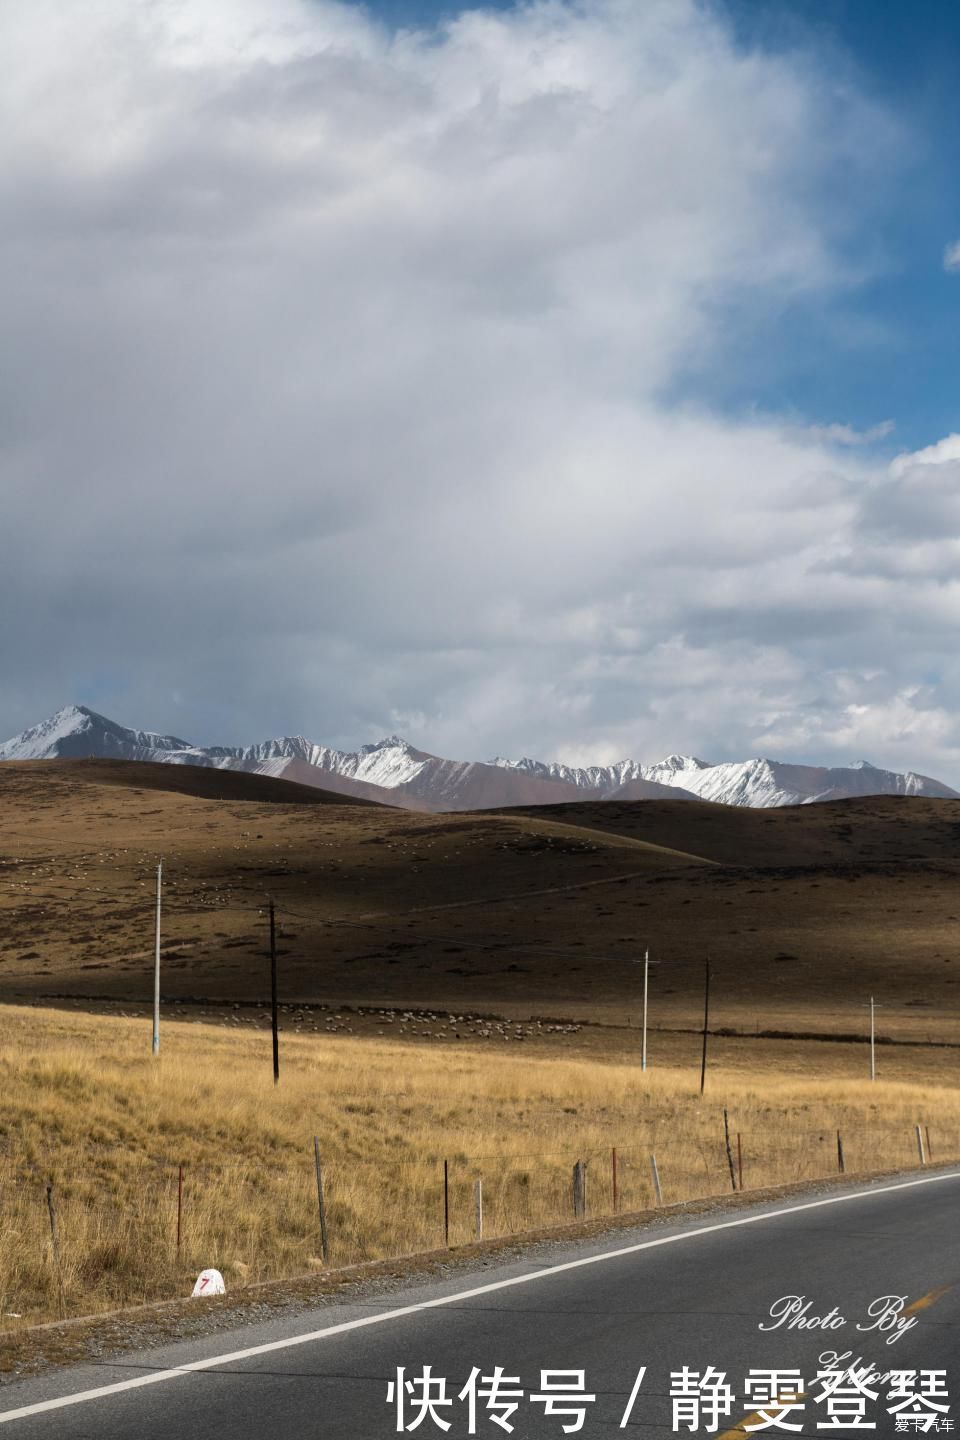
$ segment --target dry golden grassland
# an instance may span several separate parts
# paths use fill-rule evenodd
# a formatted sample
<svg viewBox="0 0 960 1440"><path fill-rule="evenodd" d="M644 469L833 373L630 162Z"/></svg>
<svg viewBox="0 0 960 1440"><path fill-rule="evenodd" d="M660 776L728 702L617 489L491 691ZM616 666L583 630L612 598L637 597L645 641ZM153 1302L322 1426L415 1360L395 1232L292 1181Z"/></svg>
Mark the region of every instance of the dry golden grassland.
<svg viewBox="0 0 960 1440"><path fill-rule="evenodd" d="M222 1268L229 1289L263 1279L301 1273L321 1263L312 1137L319 1136L324 1162L333 1265L438 1247L443 1237L442 1160L450 1161L451 1243L472 1238L474 1179L483 1178L487 1236L570 1221L571 1166L578 1157L588 1162L588 1215L611 1212L611 1147L619 1152L620 1208L626 1212L652 1204L649 1155L656 1152L666 1203L730 1190L721 1112L728 1107L734 1147L741 1134L746 1188L836 1173L836 1129L843 1130L848 1171L915 1165L917 1122L928 1127L936 1161L960 1155L960 1092L943 1085L829 1078L832 1046L815 1046L808 1066L822 1077L814 1081L750 1068L756 1048L711 1072L702 1101L695 1068L662 1065L642 1076L637 1064L565 1057L525 1046L521 1054L451 1044L418 1046L385 1038L282 1036L282 1083L272 1084L269 1034L196 1024L164 1023L160 1059L151 1058L148 1022L7 1006L0 1011L0 1311L4 1328L80 1314L188 1292L200 1267ZM52 1180L62 1264L54 1262L46 1194ZM182 1247L176 1254L177 1166L184 1165Z"/></svg>

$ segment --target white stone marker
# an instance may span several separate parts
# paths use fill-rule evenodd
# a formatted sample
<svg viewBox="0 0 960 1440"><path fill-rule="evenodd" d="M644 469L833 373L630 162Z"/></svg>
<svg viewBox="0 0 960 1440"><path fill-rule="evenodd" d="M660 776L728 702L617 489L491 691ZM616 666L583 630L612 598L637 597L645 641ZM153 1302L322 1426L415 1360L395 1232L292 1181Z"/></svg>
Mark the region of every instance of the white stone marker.
<svg viewBox="0 0 960 1440"><path fill-rule="evenodd" d="M220 1295L225 1293L225 1284L221 1273L216 1269L210 1268L202 1271L197 1280L192 1293L192 1297L203 1297L213 1295Z"/></svg>

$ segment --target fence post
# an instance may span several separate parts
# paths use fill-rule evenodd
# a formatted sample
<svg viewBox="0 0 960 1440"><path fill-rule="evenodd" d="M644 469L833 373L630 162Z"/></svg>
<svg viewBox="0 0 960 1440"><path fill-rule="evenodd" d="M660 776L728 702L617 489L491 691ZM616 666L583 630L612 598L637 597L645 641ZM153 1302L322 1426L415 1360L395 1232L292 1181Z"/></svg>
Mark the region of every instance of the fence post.
<svg viewBox="0 0 960 1440"><path fill-rule="evenodd" d="M657 1162L655 1154L651 1154L650 1158L652 1174L656 1198L656 1202L658 1206L662 1206L663 1200L660 1180L658 1170Z"/></svg>
<svg viewBox="0 0 960 1440"><path fill-rule="evenodd" d="M184 1167L180 1163L178 1170L177 1213L176 1244L176 1254L177 1252L178 1261L181 1253L182 1229L183 1189Z"/></svg>
<svg viewBox="0 0 960 1440"><path fill-rule="evenodd" d="M449 1163L447 1159L444 1159L443 1166L443 1198L444 1220L444 1245L449 1249Z"/></svg>
<svg viewBox="0 0 960 1440"><path fill-rule="evenodd" d="M619 1210L618 1158L616 1147L612 1147L611 1157L612 1173L612 1191L613 1213L617 1214Z"/></svg>
<svg viewBox="0 0 960 1440"><path fill-rule="evenodd" d="M483 1236L483 1201L482 1178L478 1177L474 1183L475 1236L478 1241L482 1240Z"/></svg>
<svg viewBox="0 0 960 1440"><path fill-rule="evenodd" d="M576 1219L584 1219L586 1214L586 1189L585 1166L583 1161L578 1160L573 1167L572 1190L574 1215Z"/></svg>
<svg viewBox="0 0 960 1440"><path fill-rule="evenodd" d="M737 1131L737 1153L738 1175L738 1182L739 1190L743 1191L743 1157L742 1150L741 1133Z"/></svg>
<svg viewBox="0 0 960 1440"><path fill-rule="evenodd" d="M921 1127L918 1123L915 1127L919 1161L921 1166L926 1165L926 1157L924 1147L924 1141Z"/></svg>
<svg viewBox="0 0 960 1440"><path fill-rule="evenodd" d="M325 1265L329 1263L329 1252L321 1160L318 1137L314 1135L314 1156L322 1252L322 1258Z"/></svg>
<svg viewBox="0 0 960 1440"><path fill-rule="evenodd" d="M65 1305L61 1255L57 1220L53 1194L53 1182L48 1182L46 1188L46 1199L51 1233L52 1249L56 1272L58 1292L58 1305L59 1317L62 1321L65 1317Z"/></svg>
<svg viewBox="0 0 960 1440"><path fill-rule="evenodd" d="M737 1188L733 1157L731 1147L729 1127L728 1112L724 1106L723 1113L725 1146L732 1189L735 1192Z"/></svg>
<svg viewBox="0 0 960 1440"><path fill-rule="evenodd" d="M842 1138L839 1128L837 1131L837 1150L838 1172L842 1174L845 1173L845 1169L844 1152Z"/></svg>
<svg viewBox="0 0 960 1440"><path fill-rule="evenodd" d="M926 1150L928 1160L932 1161L933 1158L932 1153L932 1148L930 1140L930 1135L929 1126L925 1126Z"/></svg>

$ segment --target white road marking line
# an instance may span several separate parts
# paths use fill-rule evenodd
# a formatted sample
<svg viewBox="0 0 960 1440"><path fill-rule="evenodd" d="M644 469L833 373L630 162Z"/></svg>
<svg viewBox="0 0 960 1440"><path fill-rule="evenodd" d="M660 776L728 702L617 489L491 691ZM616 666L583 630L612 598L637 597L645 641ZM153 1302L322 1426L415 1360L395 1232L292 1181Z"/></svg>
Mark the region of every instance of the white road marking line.
<svg viewBox="0 0 960 1440"><path fill-rule="evenodd" d="M452 1304L643 1251L726 1230L836 1204L960 1178L958 1171L835 1196L703 1226L574 1260L445 1296L232 1352L217 1355L176 1367L21 1407L0 1413L0 1424L67 1407L304 1344Z"/></svg>

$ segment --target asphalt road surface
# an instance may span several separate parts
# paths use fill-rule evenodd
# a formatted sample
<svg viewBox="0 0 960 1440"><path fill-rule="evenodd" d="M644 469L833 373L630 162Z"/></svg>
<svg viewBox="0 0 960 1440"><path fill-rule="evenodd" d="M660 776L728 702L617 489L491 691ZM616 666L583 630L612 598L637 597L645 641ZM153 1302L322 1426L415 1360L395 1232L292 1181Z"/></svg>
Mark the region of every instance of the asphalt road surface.
<svg viewBox="0 0 960 1440"><path fill-rule="evenodd" d="M719 1434L761 1422L761 1410L796 1429L762 1428L756 1434L851 1435L859 1411L876 1438L899 1434L894 1405L914 1432L918 1391L947 1390L919 1415L933 1414L939 1430L955 1428L960 1408L960 1172L942 1173L676 1221L595 1241L537 1246L524 1260L493 1261L440 1282L419 1280L399 1291L320 1306L288 1318L7 1386L0 1390L0 1423L22 1440L210 1440L377 1440L401 1433L429 1436L603 1437ZM780 1398L800 1394L796 1410L763 1403L764 1391L745 1382L770 1369L800 1372L780 1381ZM789 1296L808 1309L771 1327ZM944 1376L875 1380L876 1374L945 1370ZM562 1398L556 1386L573 1384L593 1399ZM433 1411L422 1406L426 1365L432 1380ZM844 1372L833 1395L817 1371ZM472 1431L469 1378L475 1370L475 1427ZM875 1400L849 1381L851 1365ZM832 1328L790 1325L819 1318ZM396 1400L398 1368L403 1414Z"/></svg>

